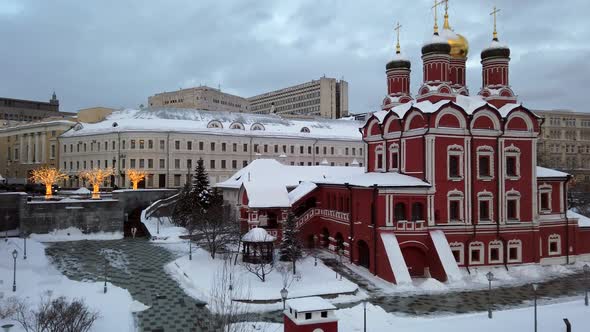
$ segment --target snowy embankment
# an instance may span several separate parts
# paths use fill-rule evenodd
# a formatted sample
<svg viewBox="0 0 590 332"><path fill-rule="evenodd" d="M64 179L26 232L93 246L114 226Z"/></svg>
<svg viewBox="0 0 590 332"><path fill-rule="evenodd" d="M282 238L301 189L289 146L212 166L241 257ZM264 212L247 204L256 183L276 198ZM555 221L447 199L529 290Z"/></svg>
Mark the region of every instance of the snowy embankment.
<svg viewBox="0 0 590 332"><path fill-rule="evenodd" d="M290 277L288 289L289 298L293 298L320 295L341 295L329 301L336 302L349 302L356 301L366 298L366 294L359 290L357 285L344 278L336 278L336 273L322 263L319 259L315 267L313 257L308 257L297 263L297 278ZM212 291L215 287L216 275L224 268L224 260L220 258L212 259L207 251L199 248L194 251L191 261L187 256L181 257L165 266L165 270L177 281L189 296L211 304ZM283 275L275 269L268 274L264 283L255 275L247 270L241 263L241 258L238 258L238 264L232 267L232 277L243 291L240 295L236 295L235 300L246 300L259 302L248 305L248 311L263 311L274 310L282 308L280 291L283 287Z"/></svg>
<svg viewBox="0 0 590 332"><path fill-rule="evenodd" d="M80 229L74 227L70 227L65 229L55 230L47 234L31 234L30 237L32 239L41 242L64 242L69 241L92 240L116 240L123 239L124 235L122 232L103 232L91 233L87 234L82 232Z"/></svg>
<svg viewBox="0 0 590 332"><path fill-rule="evenodd" d="M23 259L24 253L24 244L22 239L9 239L8 241L0 240L0 270L0 295L0 303L10 297L14 296L29 303L32 308L36 308L42 297L51 294L51 299L63 296L69 299L80 298L92 309L99 312L100 317L92 329L93 332L112 331L135 331L134 322L132 311L143 311L146 307L142 304L133 300L128 291L108 283L108 294L103 294L103 282L81 282L70 280L53 267L45 254L45 246L34 240L27 240L27 260ZM12 253L15 248L18 252L16 264L16 292L12 292L13 276L13 264ZM12 328L12 332L21 332L20 325L14 322L10 322L15 324L16 330ZM0 326L10 321L0 319Z"/></svg>
<svg viewBox="0 0 590 332"><path fill-rule="evenodd" d="M175 226L171 221L170 217L166 216L161 217L159 216L153 216L153 215L146 219L146 212L152 207L150 206L142 211L141 216L141 222L143 223L150 234L152 241L159 243L171 243L184 241L179 237L186 235L186 229L182 227ZM157 203L156 201L152 206Z"/></svg>
<svg viewBox="0 0 590 332"><path fill-rule="evenodd" d="M413 317L397 315L385 312L382 308L368 303L367 308L367 331L402 331L406 332L423 331L460 332L472 332L475 328L479 332L495 332L499 331L508 332L533 331L534 319L533 307L499 311L493 312L493 319L489 319L486 312L482 313L445 316L419 317ZM573 331L584 331L590 323L590 316L588 316L588 307L584 306L583 300L576 300L571 302L557 304L543 305L538 306L538 332L547 332L565 331L564 318L568 318L572 326ZM354 307L337 310L336 315L339 320L339 332L356 332L363 331L363 305L358 305ZM245 323L248 331L263 331L268 332L283 331L282 324L256 323Z"/></svg>

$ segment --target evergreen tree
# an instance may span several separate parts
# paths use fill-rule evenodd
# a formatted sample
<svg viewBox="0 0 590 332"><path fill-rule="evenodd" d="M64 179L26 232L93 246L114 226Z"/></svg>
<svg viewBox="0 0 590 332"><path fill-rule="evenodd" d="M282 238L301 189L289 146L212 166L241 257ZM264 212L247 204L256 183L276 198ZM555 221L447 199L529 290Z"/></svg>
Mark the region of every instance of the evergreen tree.
<svg viewBox="0 0 590 332"><path fill-rule="evenodd" d="M186 183L179 193L179 196L174 208L172 215L172 222L178 226L185 227L189 224L192 217L192 209L190 196L191 192L191 187L189 183Z"/></svg>
<svg viewBox="0 0 590 332"><path fill-rule="evenodd" d="M209 178L207 173L205 169L203 161L201 157L197 162L195 170L195 174L193 175L192 184L191 198L195 207L197 206L204 209L207 209L210 203L210 194L211 196Z"/></svg>
<svg viewBox="0 0 590 332"><path fill-rule="evenodd" d="M296 223L294 215L291 213L289 213L286 221L283 222L282 239L280 246L280 255L282 261L291 261L293 265L293 274L296 274L296 263L302 256L302 246L300 241L298 237L298 232L296 228Z"/></svg>

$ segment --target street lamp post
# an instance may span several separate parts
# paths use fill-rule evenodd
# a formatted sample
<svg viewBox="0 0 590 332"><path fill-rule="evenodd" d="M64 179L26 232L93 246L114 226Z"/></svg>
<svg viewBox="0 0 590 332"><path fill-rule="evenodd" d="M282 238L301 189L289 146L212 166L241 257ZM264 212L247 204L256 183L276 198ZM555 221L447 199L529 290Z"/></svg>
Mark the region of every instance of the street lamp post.
<svg viewBox="0 0 590 332"><path fill-rule="evenodd" d="M107 291L107 283L108 275L107 277L108 269L108 262L106 257L105 255L104 264L104 284L103 291L106 295Z"/></svg>
<svg viewBox="0 0 590 332"><path fill-rule="evenodd" d="M14 260L13 267L13 292L16 292L16 260L18 256L18 252L15 248L12 253L13 259Z"/></svg>
<svg viewBox="0 0 590 332"><path fill-rule="evenodd" d="M189 246L189 260L192 260L192 242L189 234L189 240L188 238Z"/></svg>
<svg viewBox="0 0 590 332"><path fill-rule="evenodd" d="M486 276L489 282L488 297L488 318L491 319L492 319L491 297L491 283L493 279L494 276L492 272L491 271L487 273Z"/></svg>
<svg viewBox="0 0 590 332"><path fill-rule="evenodd" d="M583 269L585 277L585 306L588 306L589 304L588 291L588 278L590 274L590 266L587 264L586 263L583 267Z"/></svg>
<svg viewBox="0 0 590 332"><path fill-rule="evenodd" d="M280 293L283 303L283 310L287 309L285 308L286 300L288 296L288 290L286 288L282 288L280 291Z"/></svg>
<svg viewBox="0 0 590 332"><path fill-rule="evenodd" d="M26 260L27 258L27 248L26 244L27 236L25 233L24 238L24 255L23 259Z"/></svg>
<svg viewBox="0 0 590 332"><path fill-rule="evenodd" d="M532 285L534 293L534 331L537 332L537 294L538 286L540 286L536 283L533 283Z"/></svg>
<svg viewBox="0 0 590 332"><path fill-rule="evenodd" d="M9 215L5 215L5 222L7 229L6 227L5 234L5 241L6 243L8 239L8 235L9 221L10 217Z"/></svg>
<svg viewBox="0 0 590 332"><path fill-rule="evenodd" d="M366 324L367 319L366 318L366 311L367 303L365 300L363 303L363 310L364 316L363 314L364 319L363 324L363 331L365 332L367 331Z"/></svg>

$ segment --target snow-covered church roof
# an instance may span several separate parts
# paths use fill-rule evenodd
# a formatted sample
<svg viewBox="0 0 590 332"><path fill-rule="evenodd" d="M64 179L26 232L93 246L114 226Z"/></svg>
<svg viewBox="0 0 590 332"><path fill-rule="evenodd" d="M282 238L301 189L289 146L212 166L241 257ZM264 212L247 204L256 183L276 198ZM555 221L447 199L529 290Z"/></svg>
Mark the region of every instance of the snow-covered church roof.
<svg viewBox="0 0 590 332"><path fill-rule="evenodd" d="M269 235L267 231L262 228L257 227L253 228L249 231L242 237L242 241L245 242L273 242L277 239L273 236Z"/></svg>
<svg viewBox="0 0 590 332"><path fill-rule="evenodd" d="M537 178L565 178L569 176L569 174L567 173L552 169L538 166L536 168L536 174Z"/></svg>
<svg viewBox="0 0 590 332"><path fill-rule="evenodd" d="M221 111L211 111L191 109L161 108L147 108L142 110L130 109L125 109L113 112L103 121L96 123L79 123L72 129L63 134L62 137L69 137L84 136L117 132L173 132L202 133L222 135L263 136L275 137L318 138L341 140L356 140L360 141L362 137L359 130L363 122L347 119L334 119L315 118L305 119L287 118L274 114L257 114Z"/></svg>

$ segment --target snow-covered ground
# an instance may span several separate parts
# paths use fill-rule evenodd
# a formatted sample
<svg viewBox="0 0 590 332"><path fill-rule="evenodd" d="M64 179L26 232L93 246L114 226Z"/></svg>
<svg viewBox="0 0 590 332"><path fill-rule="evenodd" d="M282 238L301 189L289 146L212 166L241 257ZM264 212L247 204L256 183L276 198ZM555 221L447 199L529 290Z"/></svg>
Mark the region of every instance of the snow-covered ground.
<svg viewBox="0 0 590 332"><path fill-rule="evenodd" d="M97 282L81 282L70 280L53 267L45 254L45 246L41 243L34 240L27 240L27 259L23 260L24 246L23 240L11 238L6 241L0 240L0 270L0 301L13 296L26 300L31 306L36 307L41 297L49 291L53 299L63 295L69 299L82 298L90 308L99 312L100 317L91 330L95 332L110 331L135 331L134 322L132 312L146 309L145 305L133 300L127 290L117 287L109 283L107 295L103 293L103 283ZM17 291L12 293L13 273L13 264L12 253L15 248L18 252L16 277L17 285ZM6 320L0 320L0 325L10 322ZM22 330L18 328L10 330L14 332L21 332Z"/></svg>
<svg viewBox="0 0 590 332"><path fill-rule="evenodd" d="M355 293L357 294L342 295L329 301L337 303L357 301L366 298L366 294L359 290L357 285L344 278L336 278L336 273L322 263L320 259L315 267L313 257L308 257L297 263L297 273L299 277L295 278L290 277L290 284L287 289L291 298L319 295ZM188 295L205 302L212 303L210 298L216 279L216 273L223 268L224 262L222 258L212 259L207 251L198 248L193 252L192 261L186 256L181 257L165 266L166 271L178 282ZM282 308L280 291L283 287L283 275L275 269L266 276L264 283L258 277L244 268L239 257L237 265L233 267L232 277L235 282L239 283L244 292L235 299L269 302L249 305L248 311L267 311Z"/></svg>
<svg viewBox="0 0 590 332"><path fill-rule="evenodd" d="M493 312L493 319L489 319L486 312L481 313L444 316L420 317L402 316L385 312L382 308L368 303L367 308L367 331L375 332L388 331L402 331L406 332L423 331L460 332L471 332L475 329L479 332L495 332L499 331L510 332L533 331L534 319L533 307L515 309ZM550 332L565 331L564 318L568 318L572 326L572 331L583 331L587 329L590 323L589 308L584 306L583 299L576 299L569 302L556 304L542 305L538 306L538 332ZM354 306L356 307L337 310L336 315L339 319L339 332L356 332L363 331L363 305ZM256 323L245 323L249 331L279 332L283 330L282 324Z"/></svg>
<svg viewBox="0 0 590 332"><path fill-rule="evenodd" d="M171 243L185 241L185 240L180 239L180 237L186 235L186 230L184 227L180 227L176 226L171 222L170 217L157 217L153 216L148 218L144 217L147 209L142 211L141 218L141 222L145 225L149 232L151 236L151 240L158 243Z"/></svg>
<svg viewBox="0 0 590 332"><path fill-rule="evenodd" d="M70 227L65 229L55 230L47 234L31 234L30 237L31 239L36 240L40 242L60 242L69 241L92 240L115 240L122 239L125 235L121 232L102 232L85 234L79 229L74 227Z"/></svg>

